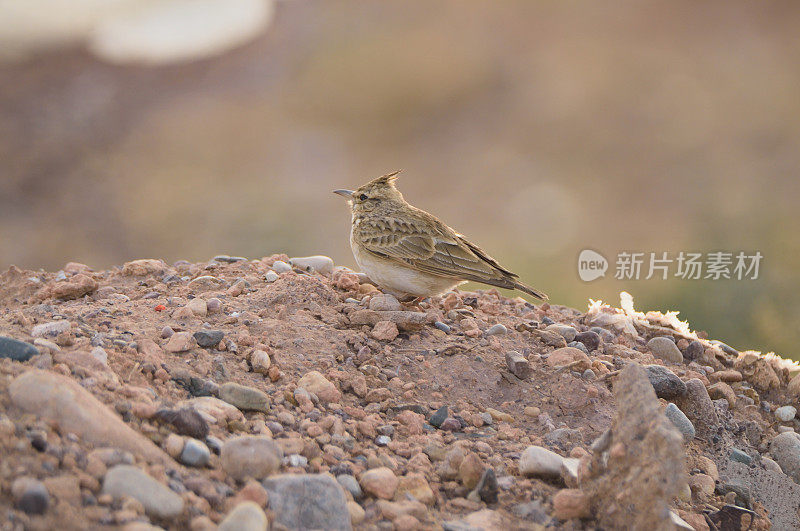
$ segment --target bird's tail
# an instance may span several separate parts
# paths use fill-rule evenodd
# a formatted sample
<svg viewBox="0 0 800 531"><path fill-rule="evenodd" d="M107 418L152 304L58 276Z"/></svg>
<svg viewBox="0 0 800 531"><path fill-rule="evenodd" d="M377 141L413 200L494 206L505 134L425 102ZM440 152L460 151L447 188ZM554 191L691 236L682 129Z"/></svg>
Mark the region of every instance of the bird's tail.
<svg viewBox="0 0 800 531"><path fill-rule="evenodd" d="M543 301L549 300L548 295L543 292L529 286L523 283L513 279L513 287L518 290L529 294Z"/></svg>

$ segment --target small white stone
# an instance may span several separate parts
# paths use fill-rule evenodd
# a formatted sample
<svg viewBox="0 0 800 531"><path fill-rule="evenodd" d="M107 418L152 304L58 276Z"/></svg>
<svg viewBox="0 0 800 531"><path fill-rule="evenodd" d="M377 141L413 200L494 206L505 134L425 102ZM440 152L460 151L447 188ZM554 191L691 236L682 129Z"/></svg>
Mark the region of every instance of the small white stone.
<svg viewBox="0 0 800 531"><path fill-rule="evenodd" d="M278 274L274 271L270 271L266 273L265 278L266 282L270 283L274 282L279 278Z"/></svg>
<svg viewBox="0 0 800 531"><path fill-rule="evenodd" d="M789 422L794 419L798 409L792 406L788 405L786 406L780 407L775 410L775 414L776 418L782 422Z"/></svg>
<svg viewBox="0 0 800 531"><path fill-rule="evenodd" d="M555 477L560 477L564 458L557 454L545 448L537 446L529 446L521 455L518 466L520 473L526 476Z"/></svg>
<svg viewBox="0 0 800 531"><path fill-rule="evenodd" d="M34 337L55 336L62 332L70 331L71 327L70 321L61 320L59 321L54 321L37 325L33 327L31 334Z"/></svg>
<svg viewBox="0 0 800 531"><path fill-rule="evenodd" d="M279 274L290 271L293 269L288 263L278 260L274 262L272 267L273 271Z"/></svg>
<svg viewBox="0 0 800 531"><path fill-rule="evenodd" d="M326 256L320 255L316 255L314 256L291 258L289 263L293 266L308 272L317 272L324 275L330 275L333 271L334 263L332 259Z"/></svg>

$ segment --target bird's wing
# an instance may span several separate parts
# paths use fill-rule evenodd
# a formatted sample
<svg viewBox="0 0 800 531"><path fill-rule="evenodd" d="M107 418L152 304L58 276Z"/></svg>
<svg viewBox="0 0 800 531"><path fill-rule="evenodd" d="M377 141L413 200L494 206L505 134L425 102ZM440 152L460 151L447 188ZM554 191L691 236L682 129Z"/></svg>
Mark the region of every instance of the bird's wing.
<svg viewBox="0 0 800 531"><path fill-rule="evenodd" d="M442 224L422 223L415 220L401 220L389 218L362 219L358 226L360 239L365 249L376 255L391 259L423 272L460 279L484 282L488 280L503 280L517 277L513 273L501 267L497 262L478 247L471 243Z"/></svg>

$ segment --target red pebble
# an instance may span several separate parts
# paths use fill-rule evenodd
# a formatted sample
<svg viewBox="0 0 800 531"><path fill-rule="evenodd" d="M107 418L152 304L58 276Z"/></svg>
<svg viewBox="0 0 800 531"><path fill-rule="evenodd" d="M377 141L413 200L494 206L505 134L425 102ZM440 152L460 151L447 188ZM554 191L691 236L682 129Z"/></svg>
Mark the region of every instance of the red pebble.
<svg viewBox="0 0 800 531"><path fill-rule="evenodd" d="M154 308L155 311L160 312L166 310L166 306L162 304L158 304L160 305L156 305Z"/></svg>

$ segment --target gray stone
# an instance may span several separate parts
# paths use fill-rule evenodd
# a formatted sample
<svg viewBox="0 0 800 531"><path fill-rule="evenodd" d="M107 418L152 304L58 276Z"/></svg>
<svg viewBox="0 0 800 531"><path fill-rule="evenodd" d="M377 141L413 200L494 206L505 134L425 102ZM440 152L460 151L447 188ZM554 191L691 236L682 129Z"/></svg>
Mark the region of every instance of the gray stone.
<svg viewBox="0 0 800 531"><path fill-rule="evenodd" d="M800 483L800 436L794 432L785 432L776 436L771 440L769 449L773 459L776 461L784 473L792 478L795 482Z"/></svg>
<svg viewBox="0 0 800 531"><path fill-rule="evenodd" d="M794 419L798 409L792 406L788 405L780 407L775 410L775 416L779 421L784 422L789 422Z"/></svg>
<svg viewBox="0 0 800 531"><path fill-rule="evenodd" d="M265 281L269 283L275 282L277 279L278 281L279 275L274 271L268 271L265 275Z"/></svg>
<svg viewBox="0 0 800 531"><path fill-rule="evenodd" d="M350 514L348 510L346 496L342 487L330 474L308 474L304 475L282 475L271 477L262 482L269 495L269 507L275 514L275 522L289 529L324 529L334 531L348 531L352 529Z"/></svg>
<svg viewBox="0 0 800 531"><path fill-rule="evenodd" d="M686 348L684 351L684 356L687 360L692 361L700 359L704 356L705 348L701 342L694 339Z"/></svg>
<svg viewBox="0 0 800 531"><path fill-rule="evenodd" d="M119 465L109 469L104 478L102 492L116 498L128 496L138 500L143 506L147 514L154 517L166 519L176 518L183 511L184 503L179 495L135 466Z"/></svg>
<svg viewBox="0 0 800 531"><path fill-rule="evenodd" d="M516 351L508 351L505 355L506 364L510 372L519 378L524 380L530 376L532 370L528 361L523 355Z"/></svg>
<svg viewBox="0 0 800 531"><path fill-rule="evenodd" d="M237 407L238 409L246 411L255 411L268 412L270 407L269 397L263 392L257 389L232 382L227 382L219 388L219 395L221 399Z"/></svg>
<svg viewBox="0 0 800 531"><path fill-rule="evenodd" d="M283 453L279 446L269 437L263 436L242 435L227 440L222 446L220 456L222 468L232 477L237 480L242 480L248 477L252 477L260 480L277 471L283 458Z"/></svg>
<svg viewBox="0 0 800 531"><path fill-rule="evenodd" d="M363 496L363 492L358 482L353 475L346 474L341 474L336 477L337 482L352 495L355 500L360 500Z"/></svg>
<svg viewBox="0 0 800 531"><path fill-rule="evenodd" d="M575 335L574 341L578 342L583 344L588 351L596 350L599 346L601 339L599 334L593 331L584 331L586 332L581 332Z"/></svg>
<svg viewBox="0 0 800 531"><path fill-rule="evenodd" d="M523 475L528 476L556 478L560 476L563 463L563 457L542 447L536 446L529 446L523 452L520 458L518 465L519 472Z"/></svg>
<svg viewBox="0 0 800 531"><path fill-rule="evenodd" d="M655 391L657 396L664 399L669 400L682 395L686 393L686 385L680 378L667 368L660 365L644 365L647 376Z"/></svg>
<svg viewBox="0 0 800 531"><path fill-rule="evenodd" d="M752 461L752 457L743 451L735 448L733 448L729 456L730 460L742 463L748 466Z"/></svg>
<svg viewBox="0 0 800 531"><path fill-rule="evenodd" d="M448 407L445 405L440 408L434 413L433 413L428 421L431 425L437 428L441 426L443 422L447 419L448 415Z"/></svg>
<svg viewBox="0 0 800 531"><path fill-rule="evenodd" d="M37 325L33 327L31 334L34 337L39 337L56 336L60 333L69 331L71 328L70 322L65 320L61 320L59 321L54 321Z"/></svg>
<svg viewBox="0 0 800 531"><path fill-rule="evenodd" d="M576 348L580 350L586 354L587 355L589 354L589 350L587 348L584 344L584 343L576 341L572 341L567 344L568 347Z"/></svg>
<svg viewBox="0 0 800 531"><path fill-rule="evenodd" d="M16 479L11 486L11 491L15 506L20 510L28 514L44 514L49 506L49 494L44 484L40 481L31 477L22 477Z"/></svg>
<svg viewBox="0 0 800 531"><path fill-rule="evenodd" d="M7 358L16 361L23 362L27 361L33 356L38 355L38 350L32 345L28 343L7 337L0 336L0 358Z"/></svg>
<svg viewBox="0 0 800 531"><path fill-rule="evenodd" d="M220 531L267 531L268 520L264 512L259 505L251 501L245 501L240 503L232 510L228 513L217 529Z"/></svg>
<svg viewBox="0 0 800 531"><path fill-rule="evenodd" d="M695 435L695 429L693 424L681 410L674 403L669 403L665 409L664 414L681 433L685 442L693 439Z"/></svg>
<svg viewBox="0 0 800 531"><path fill-rule="evenodd" d="M194 333L193 336L199 346L205 348L216 348L225 335L223 331L215 330L201 330Z"/></svg>
<svg viewBox="0 0 800 531"><path fill-rule="evenodd" d="M549 325L544 329L554 332L560 335L568 342L575 340L577 333L576 329L571 326L557 323Z"/></svg>
<svg viewBox="0 0 800 531"><path fill-rule="evenodd" d="M450 326L440 321L434 321L434 326L438 329L448 334L451 330Z"/></svg>
<svg viewBox="0 0 800 531"><path fill-rule="evenodd" d="M683 363L683 356L673 340L667 337L656 337L647 342L647 348L658 358L671 363Z"/></svg>
<svg viewBox="0 0 800 531"><path fill-rule="evenodd" d="M184 464L195 467L203 467L207 466L210 460L210 450L204 443L198 440L190 438L186 442L180 456L180 461Z"/></svg>
<svg viewBox="0 0 800 531"><path fill-rule="evenodd" d="M287 272L292 270L292 268L288 263L278 260L273 263L272 268L275 272L279 274Z"/></svg>
<svg viewBox="0 0 800 531"><path fill-rule="evenodd" d="M701 437L706 438L715 434L720 422L716 409L710 398L706 388L701 380L694 378L685 382L686 388L686 394L680 397L676 398L675 403L694 425L698 435Z"/></svg>

